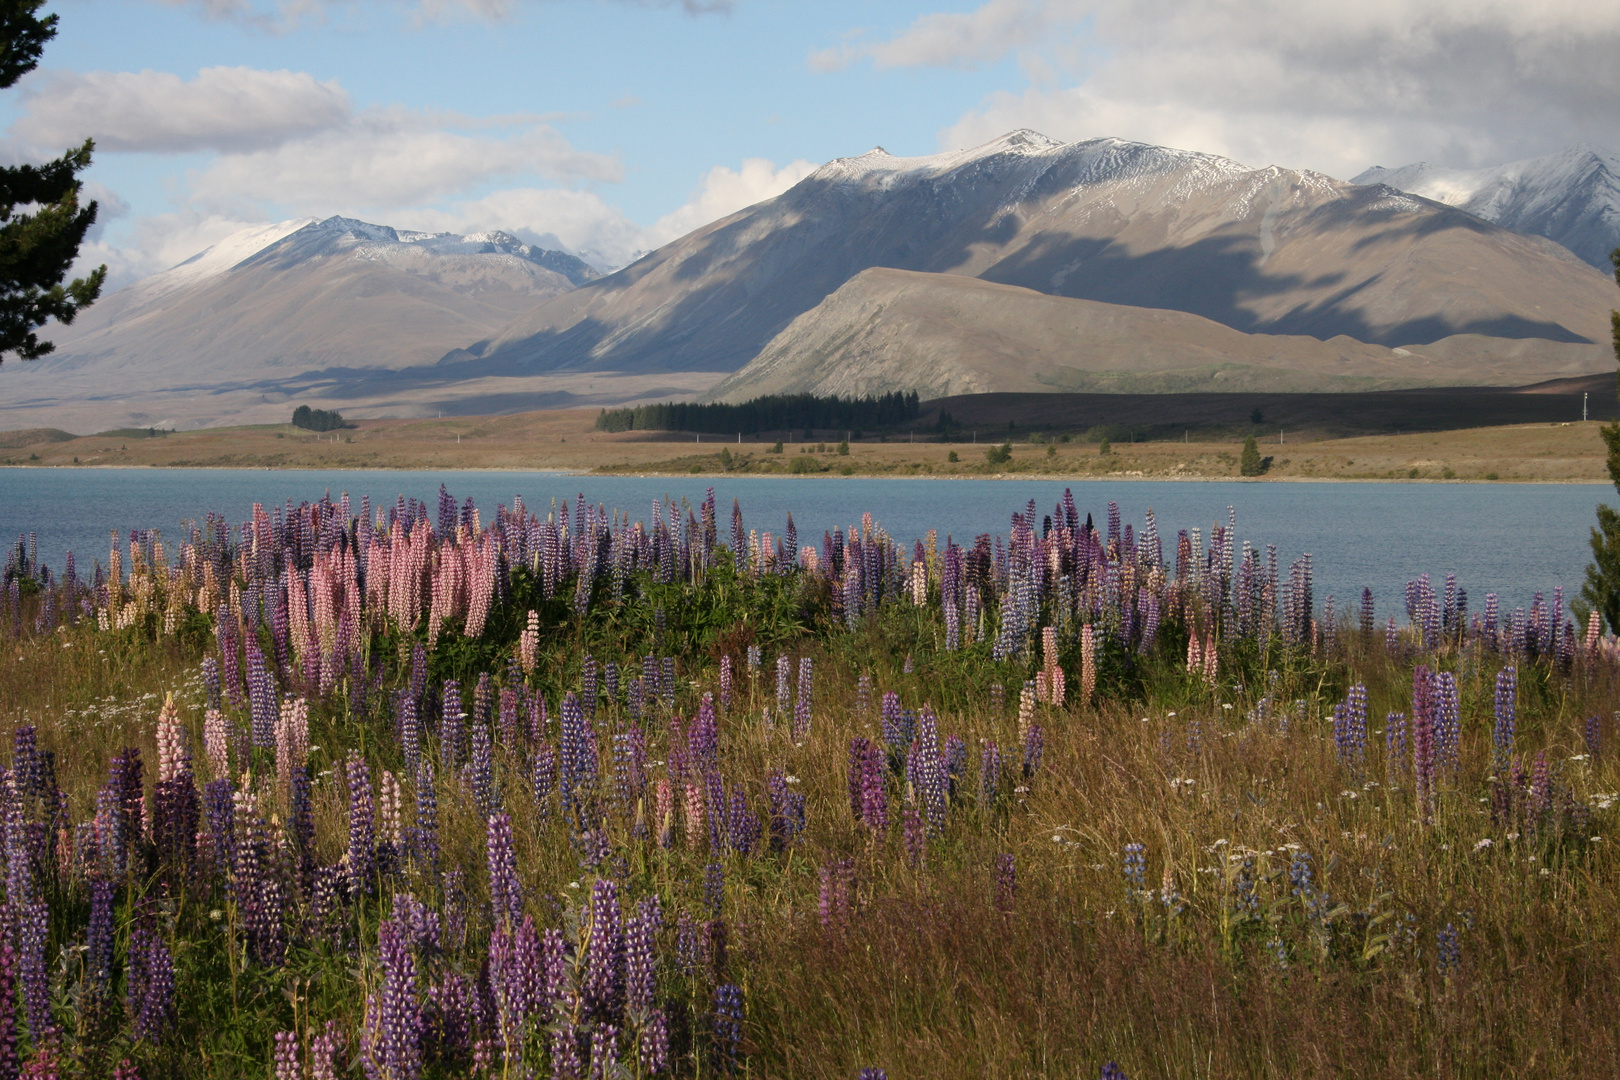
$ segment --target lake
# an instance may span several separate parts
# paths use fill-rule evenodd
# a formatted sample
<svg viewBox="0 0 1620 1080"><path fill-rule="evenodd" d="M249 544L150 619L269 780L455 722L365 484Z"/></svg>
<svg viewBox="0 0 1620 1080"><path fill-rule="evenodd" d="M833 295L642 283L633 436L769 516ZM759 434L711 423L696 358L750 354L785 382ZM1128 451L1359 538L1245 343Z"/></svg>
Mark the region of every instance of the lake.
<svg viewBox="0 0 1620 1080"><path fill-rule="evenodd" d="M1454 571L1477 611L1486 592L1497 592L1509 608L1560 585L1573 597L1581 582L1595 503L1617 501L1612 486L1598 484L1288 483L759 477L603 477L541 472L0 468L0 539L34 532L42 560L58 571L69 549L85 572L108 555L110 529L156 528L178 538L180 523L219 510L235 523L248 518L255 500L269 507L348 492L387 507L400 495L434 502L441 482L460 500L472 496L487 522L495 507L517 495L543 516L552 499L585 497L645 520L655 498L666 496L698 503L712 483L719 500L722 536L728 531L731 499L740 499L746 527L779 534L792 511L802 543L818 542L824 530L857 523L867 511L899 540L919 538L930 528L968 543L980 532L1006 533L1011 515L1033 497L1041 514L1049 513L1069 486L1079 508L1103 526L1109 499L1140 529L1144 511L1154 509L1168 556L1173 558L1176 530L1199 527L1205 537L1235 506L1240 543L1277 544L1283 567L1304 551L1313 554L1318 598L1335 595L1342 610L1370 585L1381 612L1404 618L1404 582L1427 571L1438 585Z"/></svg>

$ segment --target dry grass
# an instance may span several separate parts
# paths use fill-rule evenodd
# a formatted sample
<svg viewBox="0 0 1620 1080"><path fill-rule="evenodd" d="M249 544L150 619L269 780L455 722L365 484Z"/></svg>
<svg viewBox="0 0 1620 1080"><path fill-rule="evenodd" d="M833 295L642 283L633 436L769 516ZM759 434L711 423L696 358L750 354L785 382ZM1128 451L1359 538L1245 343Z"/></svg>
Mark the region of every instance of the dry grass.
<svg viewBox="0 0 1620 1080"><path fill-rule="evenodd" d="M742 700L721 725L723 773L757 798L768 770L785 769L810 799L809 831L784 855L724 856L732 949L722 977L742 984L748 1004L746 1075L843 1078L877 1064L892 1078L1091 1076L1109 1059L1133 1077L1516 1077L1620 1075L1620 1046L1612 1022L1620 995L1612 944L1620 919L1612 811L1597 811L1590 830L1604 840L1557 843L1492 821L1486 810L1494 654L1454 646L1421 660L1457 672L1462 693L1464 765L1444 786L1434 824L1419 822L1405 776L1386 769L1377 717L1410 706L1411 658L1390 659L1378 639L1346 634L1344 652L1330 659L1278 652L1237 658L1214 691L1165 660L1149 665L1139 692L1113 685L1094 706L1042 707L1045 764L994 812L977 805L979 742L994 739L1017 764L1016 707L990 708L989 682L1018 683L1018 668L935 651L933 622L904 607L861 629L798 643L817 658L816 721L802 746L758 719L772 687L742 679ZM162 693L176 689L194 733L201 723L196 651L81 628L0 648L0 725L39 724L77 818L88 810L114 750L132 743L153 761L152 728ZM848 739L876 736L876 716L851 707L861 671L911 705L938 708L941 736L960 735L971 750L961 798L919 867L907 860L897 826L875 838L851 818L845 784ZM1590 713L1609 714L1620 686L1610 668L1578 665L1569 673L1527 664L1521 671L1520 750L1544 750L1580 798L1620 789L1613 746L1598 760L1584 759L1579 723ZM556 814L537 813L515 759L501 759L531 911L550 926L582 892L579 858ZM628 895L660 892L669 913L700 910L703 867L716 856L681 839L671 851L629 840L630 819L613 818ZM387 721L356 722L340 708L318 707L313 760L323 774L348 748L363 745L376 768L399 766ZM482 890L483 828L466 794L447 779L440 793L445 857ZM1338 763L1324 717L1352 680L1368 686L1375 737L1364 766ZM1286 874L1295 849L1311 854L1318 888L1347 906L1324 953L1315 924L1289 896ZM1266 921L1225 937L1221 917L1232 905L1230 852L1251 850L1262 885ZM844 857L854 862L858 902L846 926L825 927L817 914L818 869ZM1132 901L1121 872L1121 850L1131 841L1147 845L1147 888L1173 887L1184 909L1168 918L1158 896ZM343 781L327 774L316 785L324 854L336 858L344 829ZM353 1028L359 1007L341 966L326 966L317 998ZM991 869L1002 852L1016 856L1017 897L1010 911L997 907ZM716 678L707 657L683 658L683 713ZM1281 702L1304 702L1288 724L1247 718L1263 685ZM1438 971L1436 933L1449 922L1460 932L1462 964L1454 974ZM1399 929L1389 950L1364 960L1361 952L1379 929ZM604 707L596 719L603 735L626 722L618 707ZM712 1001L706 975L679 992ZM650 758L662 760L662 722L652 724ZM1362 926L1359 913L1394 921Z"/></svg>
<svg viewBox="0 0 1620 1080"><path fill-rule="evenodd" d="M1235 478L1241 442L1115 442L1104 456L1095 442L1013 443L1011 462L992 466L984 458L993 435L981 432L978 443L856 441L847 457L836 454L836 441L786 442L780 455L769 451L774 440L734 443L721 438L596 432L594 410L569 410L486 417L359 421L355 429L320 435L285 425L194 430L152 437L131 433L61 440L55 436L0 452L0 464L150 467L518 469L664 474L743 472L760 475L787 473L797 458L808 458L823 478L850 475L988 476L1029 475L1059 478ZM1261 452L1274 458L1266 479L1388 479L1540 481L1601 481L1607 478L1603 445L1595 423L1531 424L1431 433L1330 438L1270 433L1262 441Z"/></svg>

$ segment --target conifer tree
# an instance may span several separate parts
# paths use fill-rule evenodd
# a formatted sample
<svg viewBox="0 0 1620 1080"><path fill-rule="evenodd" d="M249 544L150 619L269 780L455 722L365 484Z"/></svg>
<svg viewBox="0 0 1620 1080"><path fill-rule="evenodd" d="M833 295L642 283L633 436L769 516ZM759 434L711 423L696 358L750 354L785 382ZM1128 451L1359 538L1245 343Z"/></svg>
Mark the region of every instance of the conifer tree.
<svg viewBox="0 0 1620 1080"><path fill-rule="evenodd" d="M78 176L90 163L93 144L88 138L81 146L43 164L23 164L0 168L0 362L9 353L28 361L53 351L53 343L39 340L35 331L51 318L69 324L79 310L97 299L106 275L105 266L63 285L87 232L96 219L97 203L79 204L83 182ZM37 65L45 43L56 35L57 15L39 16L43 0L0 0L0 89L9 88Z"/></svg>
<svg viewBox="0 0 1620 1080"><path fill-rule="evenodd" d="M1581 597L1587 610L1595 609L1600 612L1611 631L1620 632L1620 512L1604 504L1597 506L1598 525L1592 530L1590 541L1594 561L1587 567ZM1600 429L1607 446L1607 466L1612 482L1620 491L1620 419ZM1620 365L1620 311L1610 311L1617 365ZM1620 247L1610 254L1615 268L1616 283L1620 285ZM1577 607L1577 614L1584 616L1586 612Z"/></svg>

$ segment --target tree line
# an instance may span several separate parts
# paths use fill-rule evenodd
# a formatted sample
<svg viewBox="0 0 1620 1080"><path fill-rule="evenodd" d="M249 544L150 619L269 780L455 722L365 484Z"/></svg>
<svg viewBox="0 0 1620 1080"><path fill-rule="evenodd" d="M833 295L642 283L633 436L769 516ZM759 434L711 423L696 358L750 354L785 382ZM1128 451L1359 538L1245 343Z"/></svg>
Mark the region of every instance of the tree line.
<svg viewBox="0 0 1620 1080"><path fill-rule="evenodd" d="M725 434L818 429L849 430L891 427L915 420L920 414L918 393L896 392L868 398L824 397L808 394L762 396L739 404L662 403L601 410L595 424L598 431L651 430Z"/></svg>

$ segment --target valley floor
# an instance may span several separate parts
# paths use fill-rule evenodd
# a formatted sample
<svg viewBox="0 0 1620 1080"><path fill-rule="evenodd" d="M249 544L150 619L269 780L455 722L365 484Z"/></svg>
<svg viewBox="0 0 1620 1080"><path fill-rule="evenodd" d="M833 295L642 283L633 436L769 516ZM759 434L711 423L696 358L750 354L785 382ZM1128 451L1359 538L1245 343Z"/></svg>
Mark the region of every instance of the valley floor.
<svg viewBox="0 0 1620 1080"><path fill-rule="evenodd" d="M969 477L1020 475L1089 478L1227 479L1238 476L1241 436L1112 444L1105 455L1100 443L1076 436L1069 443L1017 431L996 433L1011 438L1009 460L996 465L986 460L993 436L983 431L956 443L858 440L841 456L837 437L785 442L777 453L773 442L640 432L611 434L594 430L595 409L532 412L505 416L363 421L338 433L311 433L280 424L165 433L136 429L79 437L46 429L0 433L0 465L321 469L353 468L550 470L623 474L770 474ZM1263 480L1430 480L1540 482L1600 482L1607 479L1604 445L1594 422L1524 424L1450 431L1331 438L1304 432L1261 431L1261 453L1272 459Z"/></svg>

